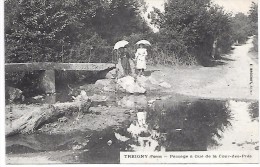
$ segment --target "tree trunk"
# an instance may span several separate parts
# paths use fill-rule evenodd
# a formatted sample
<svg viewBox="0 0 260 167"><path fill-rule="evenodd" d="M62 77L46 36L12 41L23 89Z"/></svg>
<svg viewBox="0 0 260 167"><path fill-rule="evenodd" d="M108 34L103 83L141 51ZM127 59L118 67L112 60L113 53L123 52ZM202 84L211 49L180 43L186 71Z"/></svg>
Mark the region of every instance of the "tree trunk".
<svg viewBox="0 0 260 167"><path fill-rule="evenodd" d="M214 60L215 59L217 50L217 40L218 39L214 40L213 45L211 56Z"/></svg>
<svg viewBox="0 0 260 167"><path fill-rule="evenodd" d="M20 133L31 133L38 129L43 125L50 122L57 121L58 119L66 114L69 114L75 112L87 112L91 104L91 100L83 100L81 101L70 102L62 103L58 103L51 105L43 107L35 107L34 106L33 111L25 113L22 114L22 116L10 122L10 123L6 122L6 136L9 136Z"/></svg>

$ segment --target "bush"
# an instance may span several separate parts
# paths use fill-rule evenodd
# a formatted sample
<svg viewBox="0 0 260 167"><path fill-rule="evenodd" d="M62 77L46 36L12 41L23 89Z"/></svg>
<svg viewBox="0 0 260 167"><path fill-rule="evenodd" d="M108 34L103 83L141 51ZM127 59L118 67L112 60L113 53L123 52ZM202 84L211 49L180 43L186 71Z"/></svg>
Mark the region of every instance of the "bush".
<svg viewBox="0 0 260 167"><path fill-rule="evenodd" d="M165 41L165 37L164 34L160 33L147 33L143 34L139 33L134 33L129 36L122 38L125 40L129 41L128 50L132 58L134 58L137 47L136 43L140 40L145 39L149 41L152 45L147 47L148 54L147 59L147 63L153 65L159 64L168 65L192 65L197 64L195 59L190 56L186 50L186 49L185 45L178 40L174 39L173 39L169 42Z"/></svg>

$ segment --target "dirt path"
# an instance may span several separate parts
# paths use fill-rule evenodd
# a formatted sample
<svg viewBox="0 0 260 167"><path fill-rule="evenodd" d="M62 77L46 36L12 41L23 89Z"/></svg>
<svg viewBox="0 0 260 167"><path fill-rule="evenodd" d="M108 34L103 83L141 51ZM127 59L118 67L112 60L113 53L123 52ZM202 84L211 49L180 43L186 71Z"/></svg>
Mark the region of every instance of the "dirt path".
<svg viewBox="0 0 260 167"><path fill-rule="evenodd" d="M171 91L181 94L190 96L194 96L203 98L220 99L227 99L254 100L258 100L258 63L251 59L249 51L253 46L252 42L254 38L250 38L245 45L238 46L234 46L235 48L230 55L225 55L221 61L225 64L212 67L199 67L181 68L177 67L172 68L166 67L157 67L161 70L152 74L153 75L158 78L162 78L172 85ZM251 80L253 82L250 84Z"/></svg>

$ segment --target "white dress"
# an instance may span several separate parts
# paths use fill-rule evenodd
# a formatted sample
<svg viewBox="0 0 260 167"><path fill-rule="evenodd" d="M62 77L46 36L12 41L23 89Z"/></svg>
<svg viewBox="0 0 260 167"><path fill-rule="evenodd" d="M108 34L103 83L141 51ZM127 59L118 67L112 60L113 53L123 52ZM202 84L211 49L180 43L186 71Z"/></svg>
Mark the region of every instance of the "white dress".
<svg viewBox="0 0 260 167"><path fill-rule="evenodd" d="M138 48L135 54L136 65L136 69L146 69L146 62L147 50L144 48Z"/></svg>

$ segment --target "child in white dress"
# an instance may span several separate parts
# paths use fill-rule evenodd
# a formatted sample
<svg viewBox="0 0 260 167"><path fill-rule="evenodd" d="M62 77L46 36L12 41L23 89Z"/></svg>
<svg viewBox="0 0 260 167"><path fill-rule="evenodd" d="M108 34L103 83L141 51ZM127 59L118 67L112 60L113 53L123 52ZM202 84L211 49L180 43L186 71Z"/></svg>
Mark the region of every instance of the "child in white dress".
<svg viewBox="0 0 260 167"><path fill-rule="evenodd" d="M146 62L147 50L144 46L144 44L140 44L139 47L141 48L138 48L135 54L136 68L138 71L138 76L143 75L144 71L146 68Z"/></svg>

